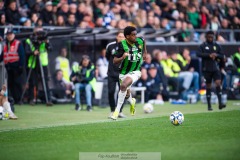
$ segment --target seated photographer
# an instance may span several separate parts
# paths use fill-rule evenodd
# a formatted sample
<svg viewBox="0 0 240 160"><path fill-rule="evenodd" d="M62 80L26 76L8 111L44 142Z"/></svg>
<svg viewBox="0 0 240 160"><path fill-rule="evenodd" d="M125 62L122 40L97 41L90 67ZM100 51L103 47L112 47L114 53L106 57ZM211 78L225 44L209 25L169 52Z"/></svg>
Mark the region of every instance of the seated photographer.
<svg viewBox="0 0 240 160"><path fill-rule="evenodd" d="M80 90L85 90L87 106L87 110L90 111L92 111L92 88L94 92L95 90L96 79L95 76L95 68L93 64L91 63L90 58L88 55L83 55L82 58L82 62L81 60L80 65L77 64L73 65L72 72L70 76L70 80L74 83L75 87L75 104L76 102L75 110L81 110L80 101Z"/></svg>
<svg viewBox="0 0 240 160"><path fill-rule="evenodd" d="M30 76L29 81L29 85L28 90L29 88L28 94L29 102L30 106L35 104L34 99L34 88L38 88L38 80L39 74L41 77L44 76L44 82L46 86L46 90L48 101L46 100L47 104L46 102L47 107L52 105L50 91L49 92L48 79L48 52L51 48L51 46L45 32L44 32L42 27L35 27L34 30L33 35L29 38L26 39L25 44L25 50L27 58L27 66L28 76Z"/></svg>
<svg viewBox="0 0 240 160"><path fill-rule="evenodd" d="M70 83L66 82L66 81L63 77L63 71L60 69L58 69L55 74L54 81L54 88L52 89L53 97L59 99L67 99L71 98L72 91L72 87Z"/></svg>
<svg viewBox="0 0 240 160"><path fill-rule="evenodd" d="M9 115L9 119L12 119L15 120L19 118L12 112L10 104L8 100L7 93L7 89L6 85L3 85L1 90L0 93L0 106L2 106L5 113L7 112Z"/></svg>

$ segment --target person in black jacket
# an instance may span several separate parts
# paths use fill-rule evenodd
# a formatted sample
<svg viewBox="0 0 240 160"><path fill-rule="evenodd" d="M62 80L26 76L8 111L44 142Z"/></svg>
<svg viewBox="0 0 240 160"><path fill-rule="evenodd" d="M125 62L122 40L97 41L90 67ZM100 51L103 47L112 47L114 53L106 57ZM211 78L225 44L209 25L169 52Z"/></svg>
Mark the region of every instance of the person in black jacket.
<svg viewBox="0 0 240 160"><path fill-rule="evenodd" d="M21 16L18 10L17 5L15 0L11 0L7 6L8 6L6 9L5 14L6 12L6 22L11 24L14 25L19 25L20 21L19 21L21 17Z"/></svg>
<svg viewBox="0 0 240 160"><path fill-rule="evenodd" d="M108 96L111 113L110 112L109 118L110 118L115 110L116 105L115 92L116 88L116 84L117 82L119 87L120 86L119 81L119 69L117 65L113 64L113 61L114 55L116 52L118 48L118 44L120 41L125 39L124 35L122 30L121 30L117 33L116 37L116 41L112 42L109 43L106 47L106 57L109 62L108 70L107 75L108 73ZM120 118L124 118L125 116L122 112L122 111L123 106L120 110L119 117Z"/></svg>
<svg viewBox="0 0 240 160"><path fill-rule="evenodd" d="M211 101L211 88L212 80L216 81L215 82L216 89L219 105L219 109L222 109L226 107L226 105L222 104L221 96L222 94L221 77L220 62L224 59L224 55L222 52L221 46L214 41L214 32L212 31L208 31L206 34L206 42L202 43L199 47L197 55L202 58L202 70L204 77L206 80L206 85L207 91L206 93L208 106L208 110L211 111L213 110L211 106L210 99Z"/></svg>

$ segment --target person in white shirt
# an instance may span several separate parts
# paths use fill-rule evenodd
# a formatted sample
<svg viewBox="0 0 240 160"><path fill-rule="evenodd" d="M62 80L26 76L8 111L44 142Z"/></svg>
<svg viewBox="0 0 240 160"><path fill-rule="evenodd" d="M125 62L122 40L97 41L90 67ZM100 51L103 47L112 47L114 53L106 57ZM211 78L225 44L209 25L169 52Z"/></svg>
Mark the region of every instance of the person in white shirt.
<svg viewBox="0 0 240 160"><path fill-rule="evenodd" d="M102 49L100 54L101 54L96 63L97 69L97 78L98 80L102 80L106 78L107 78L108 74L107 76L109 62L108 61L106 57L106 49L104 49L106 48Z"/></svg>

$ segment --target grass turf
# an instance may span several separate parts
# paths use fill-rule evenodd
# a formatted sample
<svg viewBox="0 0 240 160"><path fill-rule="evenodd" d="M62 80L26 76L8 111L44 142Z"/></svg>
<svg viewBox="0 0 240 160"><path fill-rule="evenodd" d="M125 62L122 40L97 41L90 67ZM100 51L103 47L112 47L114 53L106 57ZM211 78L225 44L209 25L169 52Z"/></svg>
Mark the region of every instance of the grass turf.
<svg viewBox="0 0 240 160"><path fill-rule="evenodd" d="M114 122L106 119L109 109L96 108L90 113L85 111L75 112L72 105L60 105L49 108L42 106L31 107L27 106L16 107L19 120L15 121L0 121L0 155L5 159L32 159L36 160L49 159L65 160L78 159L80 152L161 152L162 160L169 159L239 159L240 155L240 127L238 118L240 115L240 106L235 106L229 101L227 110L219 111L214 105L214 112L206 112L206 105L199 104L182 106L178 105L165 104L164 106L155 106L153 114L145 114L142 112L141 105L138 105L138 111L136 116L132 117L127 114L128 118ZM170 124L169 119L169 114L175 110L179 110L184 113L185 119L183 125L177 127ZM124 110L127 112L128 108Z"/></svg>

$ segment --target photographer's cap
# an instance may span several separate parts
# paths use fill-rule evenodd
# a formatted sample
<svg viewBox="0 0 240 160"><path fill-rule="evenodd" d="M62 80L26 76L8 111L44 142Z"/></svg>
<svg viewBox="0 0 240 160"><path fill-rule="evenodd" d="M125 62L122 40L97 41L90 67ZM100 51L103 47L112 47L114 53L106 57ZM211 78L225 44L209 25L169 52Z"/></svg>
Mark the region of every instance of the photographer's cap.
<svg viewBox="0 0 240 160"><path fill-rule="evenodd" d="M86 59L90 60L90 57L88 55L84 55L83 54L82 59Z"/></svg>
<svg viewBox="0 0 240 160"><path fill-rule="evenodd" d="M12 28L8 28L6 34L10 34L14 33Z"/></svg>

